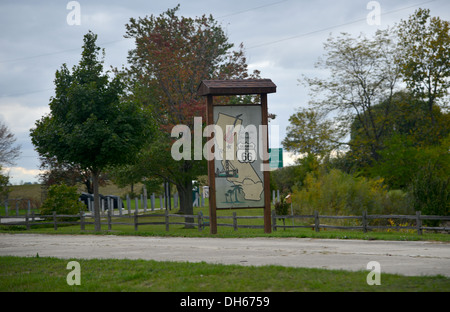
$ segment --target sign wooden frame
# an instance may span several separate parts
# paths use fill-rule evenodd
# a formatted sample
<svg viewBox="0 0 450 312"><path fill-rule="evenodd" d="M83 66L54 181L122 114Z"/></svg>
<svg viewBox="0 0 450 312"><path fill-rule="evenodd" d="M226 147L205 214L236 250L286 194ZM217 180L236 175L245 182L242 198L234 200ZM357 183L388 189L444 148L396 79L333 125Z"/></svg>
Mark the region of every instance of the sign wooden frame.
<svg viewBox="0 0 450 312"><path fill-rule="evenodd" d="M198 94L202 96L206 96L207 116L207 125L214 125L214 96L221 96L243 95L254 94L259 94L261 100L260 104L250 104L253 105L261 105L261 125L266 126L263 135L263 164L267 170L263 170L264 190L264 207L260 207L264 209L264 233L271 233L271 214L270 187L269 178L270 180L268 149L268 111L267 94L276 92L276 85L269 79L247 79L243 80L206 80L202 81L198 89ZM210 234L217 234L217 214L215 172L214 157L209 157L208 164L209 194ZM211 153L215 153L212 149Z"/></svg>

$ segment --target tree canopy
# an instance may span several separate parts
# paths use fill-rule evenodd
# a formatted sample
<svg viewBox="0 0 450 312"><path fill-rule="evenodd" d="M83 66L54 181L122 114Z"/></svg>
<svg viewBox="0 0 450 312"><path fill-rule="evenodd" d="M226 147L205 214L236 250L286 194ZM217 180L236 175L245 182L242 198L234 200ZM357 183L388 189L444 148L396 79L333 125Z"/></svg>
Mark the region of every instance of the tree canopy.
<svg viewBox="0 0 450 312"><path fill-rule="evenodd" d="M449 168L450 116L448 109L448 93L450 86L450 22L431 16L429 9L418 9L407 20L403 20L392 28L377 31L371 38L362 34L356 38L345 33L330 37L324 45L325 55L317 64L318 68L328 71L328 75L317 78L305 77L302 81L311 90L312 98L308 106L291 116L286 138L282 143L286 149L322 159L325 171L334 167L356 175L379 180L386 186L408 192L415 208L432 213L449 214L448 193L450 195ZM335 158L337 149L344 145L348 146L347 152ZM298 180L295 185L306 185ZM300 160L299 166L305 167Z"/></svg>
<svg viewBox="0 0 450 312"><path fill-rule="evenodd" d="M117 75L110 80L109 73L103 73L103 61L98 59L100 48L96 45L97 35L91 32L85 35L82 56L79 64L74 66L71 73L65 64L55 73L55 96L50 99L50 113L36 122L35 128L31 129L32 142L40 155L49 158L55 157L58 162L75 164L82 168L90 171L92 175L94 188L94 199L96 230L100 230L98 187L98 177L105 168L128 163L135 155L150 136L149 120L137 103L124 98L125 85Z"/></svg>
<svg viewBox="0 0 450 312"><path fill-rule="evenodd" d="M135 99L151 112L159 129L156 140L141 151L140 156L141 161L136 164L141 170L143 177L158 176L176 185L180 198L181 211L187 214L192 214L192 182L197 176L206 174L206 160L174 160L171 155L171 146L177 137L171 137L171 129L177 125L186 125L193 131L194 117L201 117L204 124L206 108L204 98L197 96L197 88L203 79L223 79L246 78L251 76L247 71L247 65L242 44L237 50L233 50L234 45L230 43L224 30L212 16L204 16L192 18L178 15L179 5L157 16L153 15L136 19L132 18L126 26L126 38L134 38L136 46L128 55L129 66L123 73L129 83L129 89ZM259 72L253 72L253 77L258 76Z"/></svg>

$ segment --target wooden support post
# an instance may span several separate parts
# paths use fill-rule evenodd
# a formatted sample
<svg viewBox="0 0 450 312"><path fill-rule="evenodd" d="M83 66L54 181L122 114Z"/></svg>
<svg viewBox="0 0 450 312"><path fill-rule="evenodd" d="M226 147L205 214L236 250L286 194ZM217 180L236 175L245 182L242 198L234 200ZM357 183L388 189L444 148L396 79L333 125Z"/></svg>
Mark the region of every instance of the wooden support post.
<svg viewBox="0 0 450 312"><path fill-rule="evenodd" d="M234 231L237 231L238 230L237 219L237 215L235 211L233 213L233 225Z"/></svg>
<svg viewBox="0 0 450 312"><path fill-rule="evenodd" d="M421 211L416 211L416 223L417 231L418 235L422 235L423 234L422 225L421 215Z"/></svg>
<svg viewBox="0 0 450 312"><path fill-rule="evenodd" d="M271 213L270 190L270 179L268 147L269 143L268 136L268 114L267 97L267 93L260 94L261 100L262 124L264 128L265 125L265 130L263 134L263 165L264 169L263 173L264 183L264 233L271 233Z"/></svg>
<svg viewBox="0 0 450 312"><path fill-rule="evenodd" d="M363 233L367 233L367 212L365 209L362 214L362 221Z"/></svg>
<svg viewBox="0 0 450 312"><path fill-rule="evenodd" d="M57 224L56 215L56 211L53 211L53 215L54 229L56 232L57 228Z"/></svg>
<svg viewBox="0 0 450 312"><path fill-rule="evenodd" d="M203 230L203 222L202 213L200 210L198 213L198 230L201 231Z"/></svg>
<svg viewBox="0 0 450 312"><path fill-rule="evenodd" d="M272 227L273 231L277 231L276 218L276 213L274 209L272 212Z"/></svg>
<svg viewBox="0 0 450 312"><path fill-rule="evenodd" d="M165 221L166 231L169 231L169 212L166 208L165 213Z"/></svg>
<svg viewBox="0 0 450 312"><path fill-rule="evenodd" d="M316 232L319 232L320 231L319 227L320 223L319 217L319 213L318 211L314 211L315 224L315 228L314 226Z"/></svg>
<svg viewBox="0 0 450 312"><path fill-rule="evenodd" d="M80 211L80 230L83 231L85 230L85 219L84 215L82 211Z"/></svg>
<svg viewBox="0 0 450 312"><path fill-rule="evenodd" d="M111 231L112 225L111 226L112 220L111 221L112 217L112 213L113 207L110 206L108 210L108 217L107 215L108 223L108 231Z"/></svg>
<svg viewBox="0 0 450 312"><path fill-rule="evenodd" d="M131 216L131 203L129 195L127 193L126 198L128 213L128 215Z"/></svg>
<svg viewBox="0 0 450 312"><path fill-rule="evenodd" d="M26 211L25 217L26 229L29 230L30 230L29 220L28 211Z"/></svg>
<svg viewBox="0 0 450 312"><path fill-rule="evenodd" d="M214 161L214 157L209 156L210 159L213 159L208 161L209 190L209 204L210 226L210 234L217 234L217 226L216 203L216 197L215 180ZM213 95L207 95L207 125L214 125L213 106ZM215 147L213 146L210 153L215 154Z"/></svg>

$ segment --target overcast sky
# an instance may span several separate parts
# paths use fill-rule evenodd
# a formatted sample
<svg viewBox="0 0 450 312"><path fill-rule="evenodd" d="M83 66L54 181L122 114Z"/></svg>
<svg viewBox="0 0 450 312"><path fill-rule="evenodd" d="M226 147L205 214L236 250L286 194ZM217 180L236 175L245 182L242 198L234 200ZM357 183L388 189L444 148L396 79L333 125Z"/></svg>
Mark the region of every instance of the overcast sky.
<svg viewBox="0 0 450 312"><path fill-rule="evenodd" d="M381 12L378 24L373 17L376 11L369 0L321 0L317 1L291 0L167 0L163 1L149 0L101 0L79 1L79 26L76 19L76 7L68 6L70 1L62 0L44 1L0 0L0 120L7 125L21 146L21 156L14 167L8 168L12 184L37 181L39 162L28 133L37 120L49 112L48 101L54 94L54 75L64 62L70 68L80 60L84 34L91 30L98 35L97 44L106 50L105 68L127 66L127 51L133 48L134 42L130 39L124 39L125 25L131 17L137 18L152 15L158 15L180 3L180 15L193 17L212 14L226 31L229 41L237 45L243 42L250 70L259 69L262 77L271 79L277 86L277 92L268 96L269 112L278 115L270 124L279 126L279 138L272 137L270 147L279 147L285 135L289 117L300 107L306 107L309 101L308 90L297 82L304 75L312 77L319 75L313 65L323 53L323 44L330 35L348 32L356 36L361 32L370 35L378 29L384 29L408 17L419 7L430 9L432 15L450 21L450 0L427 0L377 1ZM285 154L285 164L290 162Z"/></svg>

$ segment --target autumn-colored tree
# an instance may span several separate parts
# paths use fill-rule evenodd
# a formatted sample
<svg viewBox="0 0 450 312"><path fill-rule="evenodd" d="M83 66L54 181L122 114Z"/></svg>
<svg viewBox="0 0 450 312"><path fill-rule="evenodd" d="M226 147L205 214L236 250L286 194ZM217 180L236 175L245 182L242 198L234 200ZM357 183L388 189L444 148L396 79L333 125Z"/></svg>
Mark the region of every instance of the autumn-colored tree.
<svg viewBox="0 0 450 312"><path fill-rule="evenodd" d="M243 79L249 77L242 44L238 50L232 50L233 44L229 43L224 30L212 16L203 16L194 18L178 16L179 5L157 16L152 15L144 18L132 19L126 26L126 38L134 38L136 45L135 49L129 51L129 66L124 73L128 80L133 97L152 113L155 123L159 125L160 131L156 142L146 147L141 153L141 171L148 176L155 175L176 184L180 198L180 210L188 215L193 213L192 197L192 182L198 175L206 174L206 161L180 159L176 162L171 155L171 146L176 138L171 138L171 130L176 125L187 125L193 131L194 117L202 117L205 122L205 100L197 95L197 89L201 81L207 79ZM259 75L256 71L253 77Z"/></svg>

